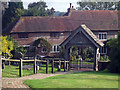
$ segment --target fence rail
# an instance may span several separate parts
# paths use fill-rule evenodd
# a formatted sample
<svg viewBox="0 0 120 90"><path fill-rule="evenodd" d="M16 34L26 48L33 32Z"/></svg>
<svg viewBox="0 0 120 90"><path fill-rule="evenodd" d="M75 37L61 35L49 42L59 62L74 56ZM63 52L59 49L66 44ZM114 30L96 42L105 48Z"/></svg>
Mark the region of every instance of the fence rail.
<svg viewBox="0 0 120 90"><path fill-rule="evenodd" d="M65 72L67 68L68 71L68 63L70 62L63 59L60 59L56 58L58 59L52 58L54 59L50 58L51 59L46 58L46 60L40 60L36 59L32 60L28 60L18 59L20 60L16 59L10 59L2 58L1 60L3 61L2 66L5 66L4 61L15 62L19 62L20 63L19 66L19 76L22 77L23 73L22 75L23 63L26 62L33 62L34 63L33 67L34 67L33 71L35 75L37 72L37 70L36 61L41 62L45 62L46 64L46 75L48 72L48 67L49 69L48 65L50 60L53 61L51 63L52 71L50 72L54 73L54 65L55 63L59 63L58 67L60 67L59 70L60 72L61 70L60 71L61 67L61 63L64 63L64 72ZM64 61L63 62L63 60L64 60Z"/></svg>

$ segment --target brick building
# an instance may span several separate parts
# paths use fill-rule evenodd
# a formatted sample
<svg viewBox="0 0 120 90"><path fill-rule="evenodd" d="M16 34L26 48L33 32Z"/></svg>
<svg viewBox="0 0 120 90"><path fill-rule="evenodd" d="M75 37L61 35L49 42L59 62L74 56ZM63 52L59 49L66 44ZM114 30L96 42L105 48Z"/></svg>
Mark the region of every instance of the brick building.
<svg viewBox="0 0 120 90"><path fill-rule="evenodd" d="M29 47L33 45L34 41L41 37L45 38L46 40L50 42L52 46L52 50L51 53L54 54L58 53L59 51L59 46L72 32L82 24L85 24L96 36L101 42L104 42L111 38L116 38L119 29L118 28L118 11L106 10L76 10L72 8L69 8L67 14L66 12L65 16L47 17L34 16L30 16L20 17L20 18L14 27L11 29L10 34L15 40L17 40L19 45L24 45L24 47ZM100 53L102 54L106 54L107 52L107 50L105 46L100 49ZM44 49L38 48L39 50L39 54L44 55Z"/></svg>

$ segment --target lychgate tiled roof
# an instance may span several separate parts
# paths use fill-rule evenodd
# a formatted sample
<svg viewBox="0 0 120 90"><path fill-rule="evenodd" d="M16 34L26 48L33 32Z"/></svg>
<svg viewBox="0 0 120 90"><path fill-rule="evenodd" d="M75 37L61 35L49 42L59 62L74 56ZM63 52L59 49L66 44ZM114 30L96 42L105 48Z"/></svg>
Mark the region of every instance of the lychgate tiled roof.
<svg viewBox="0 0 120 90"><path fill-rule="evenodd" d="M66 45L70 42L70 39L71 41L73 37L74 38L77 33L81 31L85 32L86 33L83 33L87 35L87 39L88 37L90 41L97 47L99 47L104 46L103 42L100 41L94 34L87 26L83 24L84 25L82 25L75 30L74 30L72 34L71 32L71 34L66 40L61 43L61 46L65 46ZM83 29L80 29L81 28ZM90 38L91 38L91 39L90 40ZM76 41L76 43L77 43L77 42Z"/></svg>
<svg viewBox="0 0 120 90"><path fill-rule="evenodd" d="M52 17L45 17L35 16L21 17L17 23L11 31L11 33L16 32L52 32L56 31L54 32L65 31L72 31L74 30L82 24L84 24L92 30L119 30L118 27L118 11L102 10L85 10L81 11L75 10L71 10L69 14L69 16Z"/></svg>

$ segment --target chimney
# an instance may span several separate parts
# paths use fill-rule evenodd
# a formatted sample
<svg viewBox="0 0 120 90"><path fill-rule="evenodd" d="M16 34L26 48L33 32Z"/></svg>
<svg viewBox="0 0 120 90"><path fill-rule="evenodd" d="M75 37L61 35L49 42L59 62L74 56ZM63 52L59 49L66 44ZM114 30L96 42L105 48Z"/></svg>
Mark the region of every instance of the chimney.
<svg viewBox="0 0 120 90"><path fill-rule="evenodd" d="M72 6L72 10L74 7L75 6Z"/></svg>
<svg viewBox="0 0 120 90"><path fill-rule="evenodd" d="M72 7L72 3L70 3L70 9Z"/></svg>

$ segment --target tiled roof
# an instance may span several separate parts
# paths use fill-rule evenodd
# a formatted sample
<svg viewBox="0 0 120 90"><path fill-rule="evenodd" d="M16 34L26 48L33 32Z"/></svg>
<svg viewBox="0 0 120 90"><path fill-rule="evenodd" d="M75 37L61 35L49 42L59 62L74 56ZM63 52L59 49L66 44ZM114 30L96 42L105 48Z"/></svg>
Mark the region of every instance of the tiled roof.
<svg viewBox="0 0 120 90"><path fill-rule="evenodd" d="M89 34L87 35L91 42L97 47L99 47L104 46L103 42L100 41L95 35L86 25L83 24L75 30L74 30L72 34L71 32L71 34L66 40L61 43L61 46L63 46L67 45L70 41L70 39L71 41L73 37L74 38L77 33L83 30L86 32L83 34ZM78 29L81 28L83 29ZM91 39L90 40L90 38L91 38ZM76 41L76 43L77 43L77 42Z"/></svg>
<svg viewBox="0 0 120 90"><path fill-rule="evenodd" d="M102 10L84 10L80 11L76 10L71 10L69 14L69 16L51 17L45 17L35 16L21 17L13 29L12 29L11 33L14 32L52 32L56 31L54 32L65 31L72 31L74 30L82 24L84 24L92 30L119 30L118 27L118 11Z"/></svg>

